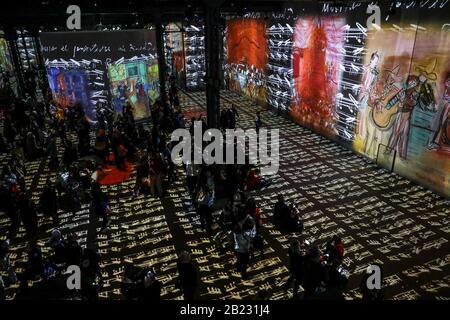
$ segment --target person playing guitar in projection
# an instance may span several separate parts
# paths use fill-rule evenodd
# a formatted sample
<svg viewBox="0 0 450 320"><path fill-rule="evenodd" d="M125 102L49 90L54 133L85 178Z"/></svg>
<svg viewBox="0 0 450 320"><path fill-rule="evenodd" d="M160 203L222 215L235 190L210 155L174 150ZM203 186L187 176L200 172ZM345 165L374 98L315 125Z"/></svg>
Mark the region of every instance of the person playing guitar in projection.
<svg viewBox="0 0 450 320"><path fill-rule="evenodd" d="M410 123L412 112L417 105L421 106L423 102L420 98L422 90L422 86L426 83L427 78L423 75L418 76L414 75L408 75L405 86L396 96L394 96L391 100L385 107L388 111L396 105L398 100L400 103L395 118L388 146L385 153L388 154L395 150L397 150L401 159L406 159L410 126ZM395 103L390 103L392 100Z"/></svg>
<svg viewBox="0 0 450 320"><path fill-rule="evenodd" d="M434 129L434 134L428 148L434 150L436 149L443 150L450 152L450 71L445 78L445 85L441 107L434 120L432 128Z"/></svg>

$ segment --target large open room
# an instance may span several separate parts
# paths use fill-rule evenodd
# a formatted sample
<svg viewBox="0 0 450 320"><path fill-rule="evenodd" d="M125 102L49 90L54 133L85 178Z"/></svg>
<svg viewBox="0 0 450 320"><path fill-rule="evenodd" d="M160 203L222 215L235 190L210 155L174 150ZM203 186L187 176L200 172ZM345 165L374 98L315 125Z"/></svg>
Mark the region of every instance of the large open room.
<svg viewBox="0 0 450 320"><path fill-rule="evenodd" d="M0 165L1 171L0 230L0 300L125 300L129 301L194 300L281 300L299 303L305 300L450 300L450 3L445 0L421 1L268 1L258 0L176 1L164 0L142 1L45 1L21 1L0 12ZM264 307L251 312L269 313Z"/></svg>

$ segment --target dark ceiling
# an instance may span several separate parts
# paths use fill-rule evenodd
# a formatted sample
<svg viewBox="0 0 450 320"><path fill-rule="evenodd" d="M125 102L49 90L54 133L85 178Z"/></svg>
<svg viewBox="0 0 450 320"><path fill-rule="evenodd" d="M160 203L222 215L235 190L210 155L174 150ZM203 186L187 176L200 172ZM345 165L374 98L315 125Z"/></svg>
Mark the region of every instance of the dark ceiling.
<svg viewBox="0 0 450 320"><path fill-rule="evenodd" d="M83 28L89 29L101 22L103 25L114 24L130 25L137 22L141 25L149 24L157 17L165 21L176 19L191 18L195 16L202 17L207 5L220 5L220 11L224 13L237 14L253 11L275 11L280 10L289 3L297 3L301 1L242 0L202 0L184 1L162 0L49 0L13 0L0 11L0 28L7 29L22 27L32 30L42 29L48 31L55 28L64 29L66 20L68 16L66 12L68 5L75 4L79 6L81 10Z"/></svg>

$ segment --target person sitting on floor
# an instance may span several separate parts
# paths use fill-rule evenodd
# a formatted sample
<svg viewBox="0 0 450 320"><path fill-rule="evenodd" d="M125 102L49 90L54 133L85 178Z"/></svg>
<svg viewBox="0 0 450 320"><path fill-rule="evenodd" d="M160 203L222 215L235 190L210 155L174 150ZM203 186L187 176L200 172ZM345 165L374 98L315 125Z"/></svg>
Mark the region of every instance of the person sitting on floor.
<svg viewBox="0 0 450 320"><path fill-rule="evenodd" d="M285 227L286 221L288 221L288 218L290 214L290 209L288 205L286 203L282 194L278 194L277 197L277 203L275 204L273 216L274 222L274 224L278 226L279 227Z"/></svg>
<svg viewBox="0 0 450 320"><path fill-rule="evenodd" d="M293 204L290 207L290 214L289 219L287 223L288 231L291 232L297 232L301 233L303 230L303 223L301 218L299 209Z"/></svg>
<svg viewBox="0 0 450 320"><path fill-rule="evenodd" d="M248 173L246 183L246 189L247 191L256 190L263 187L267 186L270 182L269 180L261 176L261 174L260 169L256 168L255 169L251 169Z"/></svg>

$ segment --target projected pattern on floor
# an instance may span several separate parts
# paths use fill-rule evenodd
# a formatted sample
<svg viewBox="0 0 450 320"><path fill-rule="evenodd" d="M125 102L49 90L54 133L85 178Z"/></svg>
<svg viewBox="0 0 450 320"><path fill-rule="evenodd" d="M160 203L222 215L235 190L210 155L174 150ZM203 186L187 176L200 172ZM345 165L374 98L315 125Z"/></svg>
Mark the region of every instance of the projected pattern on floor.
<svg viewBox="0 0 450 320"><path fill-rule="evenodd" d="M345 297L352 300L359 297L358 288L362 272L368 264L378 261L384 263L387 288L385 297L395 299L446 298L450 297L450 258L448 241L450 230L449 202L429 191L397 175L386 172L366 160L314 133L267 111L235 93L222 92L221 106L236 105L240 115L238 125L246 128L253 127L255 111L260 109L264 125L280 129L281 168L270 186L253 194L264 215L265 258L251 260L249 272L250 280L244 282L234 268L235 259L232 253L218 253L213 242L201 229L197 216L193 210L184 185L183 169L178 169L180 179L168 189L168 196L159 201L145 195L132 199L135 175L121 184L102 187L110 196L113 213L110 231L101 233L97 218L90 215L86 204L79 212L61 212L61 229L63 233L76 232L82 245L96 246L103 256L102 267L105 283L100 295L104 299L122 299L120 292L120 275L126 262L151 265L162 284L162 299L182 299L182 293L176 288L176 256L179 251L189 248L199 265L201 278L200 297L204 299L253 299L259 289L268 289L272 299L288 299L292 295L282 290L288 275L286 251L293 237L280 234L270 220L277 193L282 191L287 200L299 204L305 223L305 238L322 247L335 232L343 237L347 249L344 264L351 274ZM57 178L48 168L45 161L27 162L26 182L36 202L44 186L46 177ZM180 102L185 113L197 112L206 105L204 92L198 92L180 96ZM19 273L26 257L23 227L12 247L12 262ZM40 245L46 255L44 243L50 235L53 225L40 216ZM0 219L0 239L4 239L9 221L2 213ZM7 289L7 299L13 299L17 292L17 286ZM8 157L1 156L0 163L4 165ZM38 286L38 279L33 286Z"/></svg>

